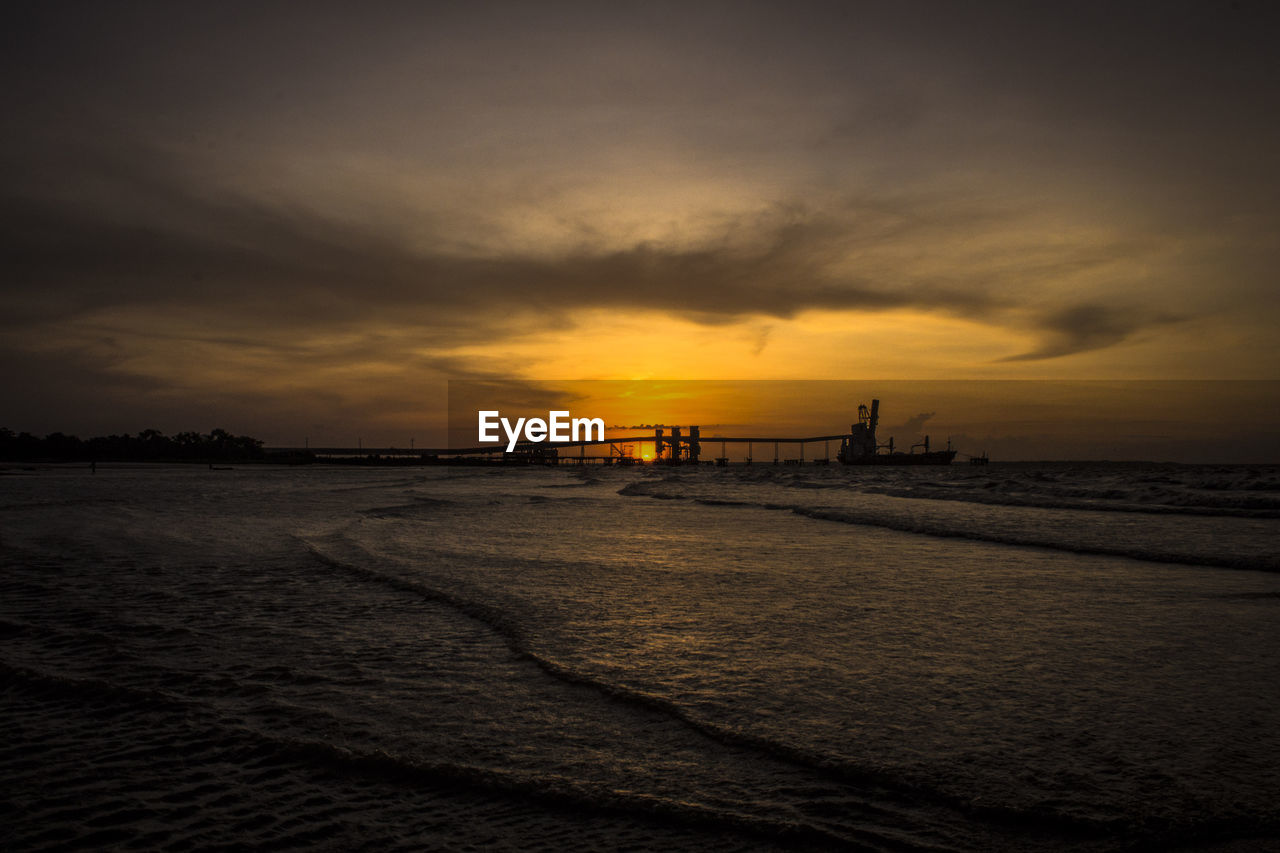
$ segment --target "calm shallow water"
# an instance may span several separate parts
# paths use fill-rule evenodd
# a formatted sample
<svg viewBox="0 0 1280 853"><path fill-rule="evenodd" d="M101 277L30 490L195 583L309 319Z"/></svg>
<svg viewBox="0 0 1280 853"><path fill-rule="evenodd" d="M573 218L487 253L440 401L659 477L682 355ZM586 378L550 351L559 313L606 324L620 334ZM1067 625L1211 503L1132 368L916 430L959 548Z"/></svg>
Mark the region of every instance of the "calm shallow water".
<svg viewBox="0 0 1280 853"><path fill-rule="evenodd" d="M1209 847L1238 838L1260 846L1280 837L1280 471L1274 468L1096 464L869 471L839 468L627 470L167 468L49 470L0 478L0 666L6 806L0 844L19 849L120 846L186 849L228 844L383 849L1102 849Z"/></svg>

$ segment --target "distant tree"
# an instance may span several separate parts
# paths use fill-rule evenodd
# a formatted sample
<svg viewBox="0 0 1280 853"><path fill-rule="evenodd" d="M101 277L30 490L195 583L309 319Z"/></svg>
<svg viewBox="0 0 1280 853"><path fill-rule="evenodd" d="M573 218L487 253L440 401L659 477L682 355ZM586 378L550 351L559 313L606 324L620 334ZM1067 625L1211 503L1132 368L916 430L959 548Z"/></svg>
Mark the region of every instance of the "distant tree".
<svg viewBox="0 0 1280 853"><path fill-rule="evenodd" d="M75 436L54 432L42 439L25 432L17 434L7 428L0 428L0 459L64 461L86 459L95 460L118 459L152 460L179 459L259 459L265 457L262 441L246 436L238 436L218 427L207 435L190 431L179 433L172 438L155 429L146 429L135 435L113 435L82 440Z"/></svg>
<svg viewBox="0 0 1280 853"><path fill-rule="evenodd" d="M84 446L78 437L65 435L59 431L46 436L43 442L42 454L55 458L68 459L80 459L83 454Z"/></svg>

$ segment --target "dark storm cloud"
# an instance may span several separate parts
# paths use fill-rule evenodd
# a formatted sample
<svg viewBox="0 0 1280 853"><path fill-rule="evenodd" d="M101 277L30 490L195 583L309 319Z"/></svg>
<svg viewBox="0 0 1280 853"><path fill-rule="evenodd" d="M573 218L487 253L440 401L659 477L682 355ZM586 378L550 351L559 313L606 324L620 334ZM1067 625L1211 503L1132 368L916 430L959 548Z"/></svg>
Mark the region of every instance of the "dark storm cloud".
<svg viewBox="0 0 1280 853"><path fill-rule="evenodd" d="M89 428L104 433L122 429L135 429L136 419L123 426L112 422L110 417L101 418L118 398L134 401L131 417L150 421L161 413L162 407L150 405L147 401L167 387L165 382L150 377L118 371L121 353L110 338L62 345L35 358L26 347L12 347L0 343L0 361L7 366L0 379L0 391L5 401L4 421L0 425L41 435L58 430L72 432Z"/></svg>
<svg viewBox="0 0 1280 853"><path fill-rule="evenodd" d="M1084 351L1107 348L1126 340L1144 330L1179 322L1185 318L1170 314L1140 309L1094 304L1083 304L1052 312L1040 318L1038 325L1046 334L1046 342L1035 350L1001 359L1006 362L1044 360Z"/></svg>
<svg viewBox="0 0 1280 853"><path fill-rule="evenodd" d="M146 174L133 181L119 160L111 174L118 187L109 196L131 200L124 209L19 197L0 200L0 229L12 284L4 296L7 324L20 326L65 321L103 308L124 306L200 311L233 329L265 325L302 330L337 329L377 320L416 324L439 333L435 345L456 344L489 336L513 312L556 318L569 309L643 306L714 326L756 315L786 318L814 309L911 309L1018 324L1018 301L988 287L999 275L885 278L883 272L832 271L845 254L866 242L856 222L823 213L752 224L751 243L679 250L646 243L616 251L577 250L548 257L515 253L477 257L406 248L393 235L334 221L307 209L276 209L258 201L184 189ZM1050 336L1044 347L1014 359L1049 358L1115 344L1147 325L1168 320L1093 304L1076 304L1034 322ZM914 241L913 228L948 230L976 214L927 211L890 230L877 229L875 241ZM1102 256L1060 257L1047 266L1034 261L1017 267L1022 277L1064 275L1108 261ZM250 347L253 339L211 332L203 339ZM156 210L174 212L162 221L150 218Z"/></svg>
<svg viewBox="0 0 1280 853"><path fill-rule="evenodd" d="M206 345L303 368L396 357L406 369L484 377L490 367L446 355L448 349L553 328L572 336L572 308L652 309L712 326L823 309L920 310L1029 334L1039 342L1006 362L1033 362L1117 346L1193 316L1273 317L1280 64L1273 61L1274 11L1265 2L1156 3L650 3L619 9L602 3L352 4L13 3L0 36L5 133L0 136L0 251L5 259L0 324L28 396L56 386L73 400L95 385L133 399L165 392L156 379L130 376L129 343L111 315L133 310L158 319L128 335L161 346ZM702 227L696 240L633 239L592 214L628 209L650 184L661 201L635 215ZM581 239L530 248L530 240L506 245L503 223L525 215L542 214ZM363 179L372 164L392 163L385 181L415 202L399 208ZM666 200L705 194L707 202L685 218L666 212ZM783 333L764 326L750 337L756 356ZM1102 238L1069 239L1080 225L1096 224ZM1159 264L1182 271L1166 280L1140 270Z"/></svg>
<svg viewBox="0 0 1280 853"><path fill-rule="evenodd" d="M1213 195L1224 186L1256 194L1258 169L1275 174L1277 64L1270 59L1276 13L1267 2L1174 1L1165 3L753 3L645 4L620 9L597 3L378 4L358 11L346 4L310 3L304 12L289 4L23 3L7 19L3 65L15 129L5 146L39 133L74 139L78 130L115 135L143 129L218 149L270 138L305 146L336 133L345 143L394 151L436 151L445 141L492 156L545 158L548 146L580 154L607 136L626 140L655 133L680 138L709 160L745 151L805 159L851 145L888 157L875 170L894 177L984 156L1015 170L1026 157L1093 172L1100 160Z"/></svg>

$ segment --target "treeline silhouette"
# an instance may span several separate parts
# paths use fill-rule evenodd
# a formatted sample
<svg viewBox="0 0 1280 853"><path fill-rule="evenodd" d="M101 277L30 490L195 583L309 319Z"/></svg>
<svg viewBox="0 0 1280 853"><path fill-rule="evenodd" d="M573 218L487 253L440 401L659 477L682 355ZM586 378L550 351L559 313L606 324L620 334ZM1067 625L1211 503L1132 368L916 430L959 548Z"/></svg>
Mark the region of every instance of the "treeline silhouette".
<svg viewBox="0 0 1280 853"><path fill-rule="evenodd" d="M247 460L264 458L263 442L252 437L235 435L219 428L208 434L184 431L171 437L151 428L135 435L114 435L84 439L56 432L41 438L26 432L16 433L6 428L0 428L0 459L15 461L84 461Z"/></svg>

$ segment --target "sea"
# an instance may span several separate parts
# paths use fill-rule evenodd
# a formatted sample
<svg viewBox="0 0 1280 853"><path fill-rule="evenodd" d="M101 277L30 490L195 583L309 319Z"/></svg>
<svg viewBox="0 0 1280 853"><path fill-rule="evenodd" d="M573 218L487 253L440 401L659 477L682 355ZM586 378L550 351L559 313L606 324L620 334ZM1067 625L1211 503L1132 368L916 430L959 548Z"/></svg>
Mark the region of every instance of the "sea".
<svg viewBox="0 0 1280 853"><path fill-rule="evenodd" d="M336 850L945 851L1280 850L1280 466L998 462L932 468L742 465L726 467L208 467L173 465L9 468L0 479L0 848L12 851L306 849Z"/></svg>

